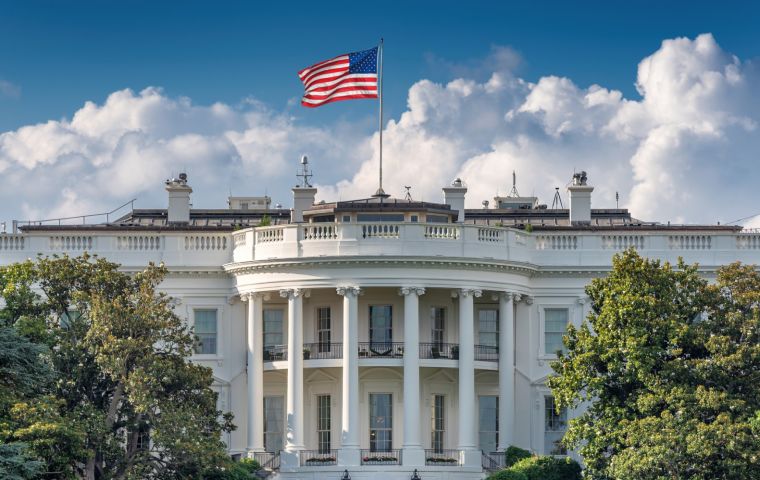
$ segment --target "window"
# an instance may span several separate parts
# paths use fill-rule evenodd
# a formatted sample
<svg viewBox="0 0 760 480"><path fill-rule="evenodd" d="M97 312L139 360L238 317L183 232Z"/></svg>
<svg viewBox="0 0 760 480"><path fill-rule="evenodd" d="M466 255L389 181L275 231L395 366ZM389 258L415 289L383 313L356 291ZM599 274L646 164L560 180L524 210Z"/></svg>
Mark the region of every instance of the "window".
<svg viewBox="0 0 760 480"><path fill-rule="evenodd" d="M445 325L446 309L443 307L431 307L431 341L440 349L445 341Z"/></svg>
<svg viewBox="0 0 760 480"><path fill-rule="evenodd" d="M418 215L411 215L410 218L410 222L417 223L419 218Z"/></svg>
<svg viewBox="0 0 760 480"><path fill-rule="evenodd" d="M350 223L351 219L351 216L349 215L345 215L342 217L342 221L345 223Z"/></svg>
<svg viewBox="0 0 760 480"><path fill-rule="evenodd" d="M199 344L197 345L195 350L197 354L217 354L217 309L196 309L194 312L194 331L199 340Z"/></svg>
<svg viewBox="0 0 760 480"><path fill-rule="evenodd" d="M480 309L478 312L479 340L478 341L480 345L494 347L498 347L498 310L494 309Z"/></svg>
<svg viewBox="0 0 760 480"><path fill-rule="evenodd" d="M317 330L318 352L321 353L326 353L331 351L331 309L328 307L322 307L317 309Z"/></svg>
<svg viewBox="0 0 760 480"><path fill-rule="evenodd" d="M449 218L448 216L440 215L434 215L428 214L426 217L427 222L430 223L447 223L449 222Z"/></svg>
<svg viewBox="0 0 760 480"><path fill-rule="evenodd" d="M150 427L145 424L141 424L138 428L137 434L136 449L140 451L145 451L149 450L150 446Z"/></svg>
<svg viewBox="0 0 760 480"><path fill-rule="evenodd" d="M265 450L268 452L279 452L283 447L284 404L284 400L282 396L264 396L264 438Z"/></svg>
<svg viewBox="0 0 760 480"><path fill-rule="evenodd" d="M445 438L445 415L444 410L445 406L445 397L442 395L433 395L431 409L432 416L431 423L432 423L431 428L432 435L431 442L431 446L436 452L441 453L444 448Z"/></svg>
<svg viewBox="0 0 760 480"><path fill-rule="evenodd" d="M389 304L382 306L369 306L370 348L374 351L378 349L383 351L392 349L392 308Z"/></svg>
<svg viewBox="0 0 760 480"><path fill-rule="evenodd" d="M496 451L498 444L498 432L499 428L498 421L498 396L479 396L479 446L482 451L488 453Z"/></svg>
<svg viewBox="0 0 760 480"><path fill-rule="evenodd" d="M357 214L357 222L404 222L404 214Z"/></svg>
<svg viewBox="0 0 760 480"><path fill-rule="evenodd" d="M568 322L568 309L560 308L545 308L544 337L544 352L548 355L554 354L558 351L564 351L563 336L565 333Z"/></svg>
<svg viewBox="0 0 760 480"><path fill-rule="evenodd" d="M250 209L249 208L249 203L247 202L241 202L241 209L246 210Z"/></svg>
<svg viewBox="0 0 760 480"><path fill-rule="evenodd" d="M263 312L263 317L264 347L278 346L283 344L283 310L277 309L265 309Z"/></svg>
<svg viewBox="0 0 760 480"><path fill-rule="evenodd" d="M317 425L318 447L320 453L330 453L331 447L331 395L319 395L317 398Z"/></svg>
<svg viewBox="0 0 760 480"><path fill-rule="evenodd" d="M372 393L369 395L370 433L370 450L373 452L383 452L392 450L392 394L380 393Z"/></svg>
<svg viewBox="0 0 760 480"><path fill-rule="evenodd" d="M565 433L567 426L567 412L564 407L557 414L556 405L552 396L544 396L545 408L545 422L544 445L544 453L550 455L566 455L567 451L560 443Z"/></svg>

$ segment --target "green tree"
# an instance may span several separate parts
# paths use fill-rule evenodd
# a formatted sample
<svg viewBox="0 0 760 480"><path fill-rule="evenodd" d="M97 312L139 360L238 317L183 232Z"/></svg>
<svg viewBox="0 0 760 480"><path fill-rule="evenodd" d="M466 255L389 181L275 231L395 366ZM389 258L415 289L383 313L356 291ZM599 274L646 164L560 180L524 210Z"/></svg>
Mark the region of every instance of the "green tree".
<svg viewBox="0 0 760 480"><path fill-rule="evenodd" d="M233 430L231 417L216 410L217 395L210 389L213 379L210 369L187 361L197 343L193 333L174 312L169 297L156 290L168 272L163 266L150 265L145 270L131 274L119 271L117 264L85 255L78 258L63 257L43 258L10 266L0 273L0 286L6 305L0 319L35 341L47 346L55 380L44 393L13 404L6 413L5 441L26 441L31 452L45 463L48 474L61 478L111 479L155 479L203 478L231 466L221 439L221 432Z"/></svg>
<svg viewBox="0 0 760 480"><path fill-rule="evenodd" d="M760 276L754 267L733 264L719 269L714 285L699 275L697 267L680 263L676 266L645 259L630 249L614 258L609 276L595 280L585 289L592 302L592 310L581 328L569 327L565 340L567 350L552 366L556 374L548 380L559 407L579 407L585 411L572 420L564 441L568 447L578 449L583 456L589 478L631 480L660 479L737 479L760 478L760 443L757 433L757 417L760 407Z"/></svg>

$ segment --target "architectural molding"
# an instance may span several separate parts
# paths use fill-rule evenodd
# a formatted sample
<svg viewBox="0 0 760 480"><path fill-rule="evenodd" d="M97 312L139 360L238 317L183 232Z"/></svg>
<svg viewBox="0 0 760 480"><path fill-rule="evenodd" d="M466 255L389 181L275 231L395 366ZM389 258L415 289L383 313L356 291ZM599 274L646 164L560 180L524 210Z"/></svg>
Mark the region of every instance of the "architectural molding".
<svg viewBox="0 0 760 480"><path fill-rule="evenodd" d="M364 291L360 287L350 286L342 286L336 288L337 294L341 296L353 296L357 297L363 295Z"/></svg>
<svg viewBox="0 0 760 480"><path fill-rule="evenodd" d="M300 288L289 288L287 289L280 289L279 292L280 297L285 298L292 300L299 297L303 297L307 298L310 296L310 292L308 289Z"/></svg>
<svg viewBox="0 0 760 480"><path fill-rule="evenodd" d="M400 288L399 289L399 295L402 296L413 295L420 296L425 294L425 288L423 287L402 287Z"/></svg>

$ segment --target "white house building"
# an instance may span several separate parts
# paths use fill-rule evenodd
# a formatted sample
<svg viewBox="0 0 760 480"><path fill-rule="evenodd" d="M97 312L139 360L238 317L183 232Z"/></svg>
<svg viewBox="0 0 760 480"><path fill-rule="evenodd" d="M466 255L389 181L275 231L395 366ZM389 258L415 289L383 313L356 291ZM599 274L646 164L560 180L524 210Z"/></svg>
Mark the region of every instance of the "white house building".
<svg viewBox="0 0 760 480"><path fill-rule="evenodd" d="M736 261L760 263L760 235L732 225L667 225L636 220L624 209L591 209L592 188L583 173L575 175L569 190L569 209L547 208L532 197L496 197L491 208L465 209L466 186L459 180L443 188L443 202L431 203L382 197L315 204L317 190L307 184L293 189L293 209L272 208L268 198L234 197L225 210L191 209L187 176L167 181L168 209L134 210L117 220L98 224L29 224L0 235L0 265L49 254L92 252L137 271L151 261L164 263L171 271L162 288L176 299L176 311L194 326L201 343L193 360L213 368L221 410L233 412L238 429L225 438L231 455L254 456L282 479L409 479L415 472L423 479L479 479L502 461L499 453L511 444L543 454L566 454L558 444L572 412L556 413L545 382L567 324L580 324L590 308L583 290L590 280L609 271L613 254L632 246L648 257L699 263L709 278L718 266Z"/></svg>

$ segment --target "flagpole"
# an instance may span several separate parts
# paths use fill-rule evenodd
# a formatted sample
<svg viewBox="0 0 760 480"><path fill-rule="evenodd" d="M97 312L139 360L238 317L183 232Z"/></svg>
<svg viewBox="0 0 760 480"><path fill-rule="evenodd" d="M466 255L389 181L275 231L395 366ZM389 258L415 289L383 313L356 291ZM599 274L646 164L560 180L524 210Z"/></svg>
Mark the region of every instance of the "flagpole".
<svg viewBox="0 0 760 480"><path fill-rule="evenodd" d="M379 110L379 187L374 196L382 199L390 196L384 192L382 183L383 177L382 162L383 164L383 144L382 140L383 132L383 94L382 90L383 86L383 38L381 38L378 48L378 56L377 60L378 64L378 76Z"/></svg>

